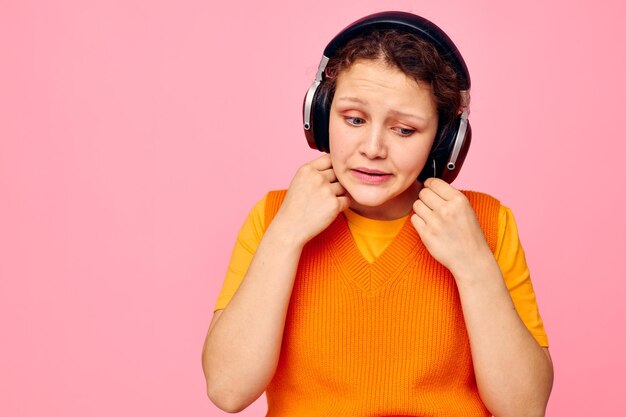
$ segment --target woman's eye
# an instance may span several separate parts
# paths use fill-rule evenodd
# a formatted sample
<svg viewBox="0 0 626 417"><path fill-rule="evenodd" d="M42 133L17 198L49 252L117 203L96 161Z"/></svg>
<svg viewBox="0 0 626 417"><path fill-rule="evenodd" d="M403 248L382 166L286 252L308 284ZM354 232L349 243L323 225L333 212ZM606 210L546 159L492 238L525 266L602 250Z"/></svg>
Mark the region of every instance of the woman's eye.
<svg viewBox="0 0 626 417"><path fill-rule="evenodd" d="M362 118L358 117L354 117L346 116L345 119L347 122L348 123L355 126L359 126L365 123L365 120Z"/></svg>
<svg viewBox="0 0 626 417"><path fill-rule="evenodd" d="M415 131L416 130L412 129L397 127L398 128L394 128L394 129L400 136L407 137L413 134Z"/></svg>

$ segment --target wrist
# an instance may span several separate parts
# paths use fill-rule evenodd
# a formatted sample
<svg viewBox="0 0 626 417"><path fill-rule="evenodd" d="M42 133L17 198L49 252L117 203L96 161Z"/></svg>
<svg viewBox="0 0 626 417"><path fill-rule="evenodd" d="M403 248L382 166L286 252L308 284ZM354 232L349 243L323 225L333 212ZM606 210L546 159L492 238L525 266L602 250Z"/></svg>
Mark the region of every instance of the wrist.
<svg viewBox="0 0 626 417"><path fill-rule="evenodd" d="M478 284L484 283L487 278L495 275L500 277L501 273L496 260L491 251L487 247L488 250L469 256L466 260L460 261L451 266L449 269L455 279L457 286L472 286Z"/></svg>
<svg viewBox="0 0 626 417"><path fill-rule="evenodd" d="M297 232L298 228L284 221L277 215L267 228L264 236L272 240L274 244L286 250L294 249L301 250L308 241L305 237L299 236Z"/></svg>

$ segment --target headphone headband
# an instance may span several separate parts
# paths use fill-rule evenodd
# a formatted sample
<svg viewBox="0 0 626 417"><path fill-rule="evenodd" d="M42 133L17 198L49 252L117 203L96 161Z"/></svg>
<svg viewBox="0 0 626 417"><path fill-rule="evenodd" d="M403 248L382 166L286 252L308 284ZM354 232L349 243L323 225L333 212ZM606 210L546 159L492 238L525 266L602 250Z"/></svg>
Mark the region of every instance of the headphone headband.
<svg viewBox="0 0 626 417"><path fill-rule="evenodd" d="M364 33L371 32L376 30L397 29L413 34L435 46L440 55L456 69L460 78L460 85L462 90L469 90L471 85L469 73L465 62L456 46L443 30L427 19L410 13L398 11L376 13L362 18L349 25L331 40L324 50L324 57L331 58L336 54L337 50L343 47L352 39Z"/></svg>

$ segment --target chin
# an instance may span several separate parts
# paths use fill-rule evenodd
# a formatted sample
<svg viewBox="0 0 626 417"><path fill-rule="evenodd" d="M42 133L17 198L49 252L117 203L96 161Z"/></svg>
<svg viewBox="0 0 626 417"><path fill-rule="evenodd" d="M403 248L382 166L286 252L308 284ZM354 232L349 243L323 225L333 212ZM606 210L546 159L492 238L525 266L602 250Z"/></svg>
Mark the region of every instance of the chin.
<svg viewBox="0 0 626 417"><path fill-rule="evenodd" d="M418 182L413 182L403 190L387 189L383 187L354 185L345 187L354 204L350 208L367 209L381 209L390 215L394 216L411 210L414 202L417 198L417 193L419 190Z"/></svg>
<svg viewBox="0 0 626 417"><path fill-rule="evenodd" d="M357 191L353 193L349 192L351 198L358 204L362 206L371 207L378 207L383 205L390 200L389 196L379 193L375 192L359 192Z"/></svg>
<svg viewBox="0 0 626 417"><path fill-rule="evenodd" d="M387 190L381 187L356 185L358 186L346 187L348 193L353 201L360 206L374 208L383 206L396 198L398 193L393 193L392 190Z"/></svg>

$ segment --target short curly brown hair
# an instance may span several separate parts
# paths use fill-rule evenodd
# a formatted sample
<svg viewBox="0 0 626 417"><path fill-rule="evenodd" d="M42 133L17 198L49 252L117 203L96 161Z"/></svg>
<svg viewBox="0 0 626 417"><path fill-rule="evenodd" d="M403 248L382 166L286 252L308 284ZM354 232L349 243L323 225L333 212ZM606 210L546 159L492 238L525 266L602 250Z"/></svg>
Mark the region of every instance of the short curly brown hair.
<svg viewBox="0 0 626 417"><path fill-rule="evenodd" d="M439 130L444 129L454 120L461 111L463 105L467 105L469 101L469 95L463 98L461 92L462 87L460 78L454 68L440 55L435 46L413 34L392 29L388 30L379 30L363 34L350 40L344 47L340 48L334 56L330 58L325 70L325 78L321 88L325 89L329 107L332 102L334 94L337 75L348 68L358 60L380 60L398 69L419 83L426 83L432 90L439 117Z"/></svg>

